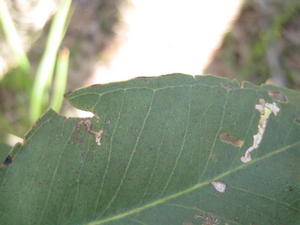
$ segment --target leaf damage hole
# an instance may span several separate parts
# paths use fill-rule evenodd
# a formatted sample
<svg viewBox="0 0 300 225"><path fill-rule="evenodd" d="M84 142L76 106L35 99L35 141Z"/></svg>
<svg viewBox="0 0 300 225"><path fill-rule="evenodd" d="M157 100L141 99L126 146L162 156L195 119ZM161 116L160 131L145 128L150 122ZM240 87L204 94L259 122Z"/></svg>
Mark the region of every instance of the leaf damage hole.
<svg viewBox="0 0 300 225"><path fill-rule="evenodd" d="M92 129L92 123L91 119L84 119L86 120L81 120L77 123L76 130L79 131L79 130L82 125L86 127L86 131L90 134L94 135L95 136L95 140L96 144L100 146L101 144L101 139L103 134L103 130L99 130L97 131Z"/></svg>
<svg viewBox="0 0 300 225"><path fill-rule="evenodd" d="M288 103L288 99L285 95L278 91L268 91L268 95L274 100L281 103Z"/></svg>
<svg viewBox="0 0 300 225"><path fill-rule="evenodd" d="M300 118L295 118L295 123L296 121L297 125L300 125Z"/></svg>
<svg viewBox="0 0 300 225"><path fill-rule="evenodd" d="M245 154L241 157L241 162L246 163L252 160L251 156L251 152L259 147L260 144L263 138L267 124L269 118L272 113L276 116L279 113L280 109L274 102L272 103L266 103L264 99L259 99L259 104L255 105L255 109L259 111L260 115L260 117L258 125L258 132L254 135L253 136L253 144L246 150Z"/></svg>
<svg viewBox="0 0 300 225"><path fill-rule="evenodd" d="M233 135L226 133L222 133L220 136L221 141L225 142L225 143L233 145L237 147L242 147L244 143L244 141L233 136Z"/></svg>
<svg viewBox="0 0 300 225"><path fill-rule="evenodd" d="M8 166L12 163L12 156L10 155L8 155L3 162L3 165Z"/></svg>
<svg viewBox="0 0 300 225"><path fill-rule="evenodd" d="M210 184L212 184L212 185L216 191L221 192L219 193L224 193L226 190L227 186L224 182L220 181L211 181Z"/></svg>

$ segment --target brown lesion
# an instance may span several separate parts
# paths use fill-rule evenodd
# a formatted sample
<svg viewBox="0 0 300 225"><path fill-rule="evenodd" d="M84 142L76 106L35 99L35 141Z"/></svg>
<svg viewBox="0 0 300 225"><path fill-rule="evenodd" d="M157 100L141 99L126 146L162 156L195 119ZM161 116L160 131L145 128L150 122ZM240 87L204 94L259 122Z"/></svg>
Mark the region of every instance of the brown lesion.
<svg viewBox="0 0 300 225"><path fill-rule="evenodd" d="M281 103L288 103L288 98L282 93L278 91L268 91L268 95L274 100Z"/></svg>
<svg viewBox="0 0 300 225"><path fill-rule="evenodd" d="M96 144L100 146L101 144L101 139L104 132L104 131L100 129L101 130L93 130L92 126L93 126L91 119L86 119L78 121L77 125L76 126L76 131L79 132L81 126L85 126L86 130L89 134L91 134L95 136L95 140Z"/></svg>
<svg viewBox="0 0 300 225"><path fill-rule="evenodd" d="M238 147L242 147L242 146L244 143L244 141L235 137L232 135L228 133L222 133L220 136L220 138L223 142L234 145L234 146Z"/></svg>

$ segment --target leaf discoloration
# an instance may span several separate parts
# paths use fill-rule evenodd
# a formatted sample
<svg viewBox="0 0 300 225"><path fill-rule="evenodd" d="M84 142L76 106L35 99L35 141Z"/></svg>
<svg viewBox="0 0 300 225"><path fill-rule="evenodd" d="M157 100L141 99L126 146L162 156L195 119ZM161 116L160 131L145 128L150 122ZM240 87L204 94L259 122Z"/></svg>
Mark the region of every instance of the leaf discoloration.
<svg viewBox="0 0 300 225"><path fill-rule="evenodd" d="M76 131L80 131L79 130L81 126L85 126L86 130L89 134L91 134L95 136L95 140L96 144L100 146L101 144L101 139L104 132L103 130L93 130L92 127L92 123L91 119L86 119L78 121L78 122L76 126Z"/></svg>
<svg viewBox="0 0 300 225"><path fill-rule="evenodd" d="M244 143L244 141L235 137L232 135L228 133L222 133L220 136L221 141L226 142L224 143L230 144L237 147L242 147Z"/></svg>
<svg viewBox="0 0 300 225"><path fill-rule="evenodd" d="M221 193L224 193L226 190L227 186L224 182L220 181L212 181L209 183L211 183L215 190Z"/></svg>
<svg viewBox="0 0 300 225"><path fill-rule="evenodd" d="M267 124L269 118L272 113L276 116L279 113L280 109L274 102L272 103L266 103L264 99L259 99L259 104L255 105L255 109L259 111L260 115L260 117L258 125L258 131L253 137L253 144L246 150L245 154L241 157L241 161L244 163L250 162L252 160L251 156L251 152L258 148L259 147L264 135Z"/></svg>
<svg viewBox="0 0 300 225"><path fill-rule="evenodd" d="M268 91L268 95L274 100L281 103L288 103L288 99L287 96L282 93L283 92L277 91Z"/></svg>

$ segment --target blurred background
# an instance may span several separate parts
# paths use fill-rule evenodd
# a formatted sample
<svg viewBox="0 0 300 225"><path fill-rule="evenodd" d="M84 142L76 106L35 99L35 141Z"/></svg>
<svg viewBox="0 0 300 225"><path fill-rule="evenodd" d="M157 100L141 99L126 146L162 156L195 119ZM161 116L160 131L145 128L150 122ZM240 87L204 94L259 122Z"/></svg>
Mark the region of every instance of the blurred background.
<svg viewBox="0 0 300 225"><path fill-rule="evenodd" d="M67 116L86 116L90 114L75 109L63 99L63 94L76 89L98 83L105 83L125 80L140 76L157 76L170 73L211 74L241 80L247 80L257 84L266 83L296 89L300 89L300 0L209 0L70 0L0 0L0 141L11 145L20 140L40 116L49 108Z"/></svg>

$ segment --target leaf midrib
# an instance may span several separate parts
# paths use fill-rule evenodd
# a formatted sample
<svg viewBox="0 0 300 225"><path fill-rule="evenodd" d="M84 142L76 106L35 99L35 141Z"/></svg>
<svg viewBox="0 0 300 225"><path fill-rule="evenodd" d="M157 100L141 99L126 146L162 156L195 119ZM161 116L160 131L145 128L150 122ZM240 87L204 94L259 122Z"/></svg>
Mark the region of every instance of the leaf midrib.
<svg viewBox="0 0 300 225"><path fill-rule="evenodd" d="M282 147L263 156L255 159L247 163L244 163L237 167L222 173L208 180L204 181L186 189L181 191L165 197L158 200L156 200L145 205L144 206L129 210L126 212L102 219L93 221L86 224L87 225L100 225L109 222L124 218L131 215L142 211L152 207L156 206L165 202L196 190L201 188L207 185L213 180L219 180L238 171L248 167L249 166L257 162L264 160L288 150L300 144L300 141L295 142L295 143Z"/></svg>
<svg viewBox="0 0 300 225"><path fill-rule="evenodd" d="M67 95L68 100L72 102L72 100L86 95L96 95L100 97L100 96L120 91L128 91L133 90L146 89L154 91L158 91L167 89L178 88L184 88L197 86L201 87L212 88L218 88L221 86L217 85L205 85L200 83L196 83L196 84L174 85L171 85L158 88L152 87L143 86L137 87L130 87L120 88L116 88L112 90L99 92L91 91L86 92L77 94L75 91L75 93L71 93L68 97ZM237 90L257 90L250 87L244 87L242 88L238 88L231 90L229 90L233 92Z"/></svg>

